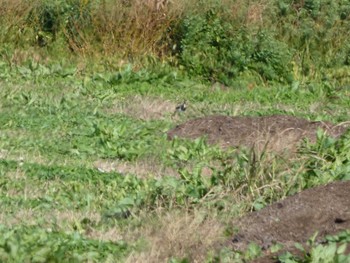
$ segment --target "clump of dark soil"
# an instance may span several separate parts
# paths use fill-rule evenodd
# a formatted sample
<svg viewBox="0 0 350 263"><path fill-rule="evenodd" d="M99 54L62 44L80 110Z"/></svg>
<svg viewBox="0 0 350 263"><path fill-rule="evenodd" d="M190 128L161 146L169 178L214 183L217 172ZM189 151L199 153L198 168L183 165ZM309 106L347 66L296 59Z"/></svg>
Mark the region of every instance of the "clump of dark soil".
<svg viewBox="0 0 350 263"><path fill-rule="evenodd" d="M207 136L208 143L213 144L218 144L224 148L232 146L233 147L243 146L250 147L254 146L258 149L266 148L277 152L287 150L295 150L299 142L304 138L308 138L311 142L315 142L316 138L316 132L318 128L322 129L329 135L333 137L338 137L344 133L347 129L346 125L335 125L329 122L311 121L291 116L278 115L258 117L234 117L217 115L194 119L177 126L168 132L168 138L172 140L175 136L179 137L193 139L203 136Z"/></svg>
<svg viewBox="0 0 350 263"><path fill-rule="evenodd" d="M290 248L293 249L295 242L304 243L318 231L317 242L323 242L325 236L335 234L344 230L350 229L350 181L339 181L322 186L309 189L292 196L288 197L283 200L256 212L253 212L235 222L239 232L231 238L228 245L235 250L245 250L250 242L254 242L259 245L264 249L268 249L272 244L278 243L283 244L286 249ZM258 262L275 262L266 258Z"/></svg>

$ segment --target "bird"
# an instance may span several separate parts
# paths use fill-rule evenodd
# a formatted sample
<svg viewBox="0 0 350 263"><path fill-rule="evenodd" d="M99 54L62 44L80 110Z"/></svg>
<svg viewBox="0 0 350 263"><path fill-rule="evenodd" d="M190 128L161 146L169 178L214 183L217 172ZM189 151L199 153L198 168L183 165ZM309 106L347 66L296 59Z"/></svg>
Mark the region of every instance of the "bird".
<svg viewBox="0 0 350 263"><path fill-rule="evenodd" d="M175 111L176 112L180 112L178 113L182 112L185 112L187 108L186 100L185 99L183 103L176 106Z"/></svg>
<svg viewBox="0 0 350 263"><path fill-rule="evenodd" d="M186 103L186 99L183 103L176 106L176 111L181 112L182 112L186 111L187 107Z"/></svg>
<svg viewBox="0 0 350 263"><path fill-rule="evenodd" d="M186 111L187 107L186 100L183 100L185 101L181 104L177 105L173 114L173 116L177 114L175 113L181 113Z"/></svg>

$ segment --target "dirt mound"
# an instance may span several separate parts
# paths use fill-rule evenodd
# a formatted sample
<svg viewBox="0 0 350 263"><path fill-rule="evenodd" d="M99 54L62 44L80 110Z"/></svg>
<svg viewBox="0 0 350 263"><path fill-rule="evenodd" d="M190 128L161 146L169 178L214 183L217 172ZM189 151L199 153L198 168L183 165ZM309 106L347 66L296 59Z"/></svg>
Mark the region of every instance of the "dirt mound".
<svg viewBox="0 0 350 263"><path fill-rule="evenodd" d="M304 243L318 230L317 242L322 242L325 235L331 235L350 228L350 181L341 181L331 183L327 185L309 189L278 202L259 211L251 213L234 223L238 227L239 231L229 242L229 246L236 250L244 250L251 241L263 247L263 249L268 249L272 244L277 243L283 244L287 248L293 248L295 242ZM274 262L269 261L265 258L264 262Z"/></svg>
<svg viewBox="0 0 350 263"><path fill-rule="evenodd" d="M269 150L273 150L279 152L286 150L284 149L294 150L302 138L309 138L313 143L316 139L316 130L319 128L323 129L327 134L334 137L338 137L344 133L347 129L346 125L334 125L328 122L311 122L304 119L298 118L291 116L278 115L259 117L239 117L219 116L210 116L194 119L177 126L168 132L168 138L172 140L175 136L193 139L203 136L207 136L208 143L217 144L225 148L231 146L235 147L240 146L250 147L254 146L258 149L263 149L266 145Z"/></svg>

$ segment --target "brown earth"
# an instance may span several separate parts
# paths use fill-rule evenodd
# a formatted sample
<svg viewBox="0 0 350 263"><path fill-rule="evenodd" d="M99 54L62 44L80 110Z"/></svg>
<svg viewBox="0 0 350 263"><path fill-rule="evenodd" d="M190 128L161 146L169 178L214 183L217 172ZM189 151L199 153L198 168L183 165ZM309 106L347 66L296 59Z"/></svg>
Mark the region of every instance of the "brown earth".
<svg viewBox="0 0 350 263"><path fill-rule="evenodd" d="M279 243L284 245L285 250L295 250L294 243L297 242L303 244L318 231L316 242L320 243L324 242L324 236L338 233L344 230L350 230L350 181L340 181L306 190L293 196L290 196L259 211L253 212L233 223L240 231L233 236L227 245L235 250L245 250L250 242L254 242L267 251L272 244ZM266 256L260 259L253 262L278 262L270 256ZM350 246L348 246L348 254L350 251Z"/></svg>
<svg viewBox="0 0 350 263"><path fill-rule="evenodd" d="M255 146L257 150L266 148L277 152L282 152L286 150L290 150L295 151L298 144L303 138L308 138L311 142L315 142L316 138L316 132L318 128L322 129L329 135L336 138L342 135L346 130L349 125L349 122L336 125L329 122L311 121L291 116L278 115L259 117L234 117L217 115L194 119L177 126L168 132L168 138L172 140L175 136L185 138L194 139L203 136L207 136L208 143L213 144L218 144L224 148L231 146L235 147L242 146L251 147Z"/></svg>

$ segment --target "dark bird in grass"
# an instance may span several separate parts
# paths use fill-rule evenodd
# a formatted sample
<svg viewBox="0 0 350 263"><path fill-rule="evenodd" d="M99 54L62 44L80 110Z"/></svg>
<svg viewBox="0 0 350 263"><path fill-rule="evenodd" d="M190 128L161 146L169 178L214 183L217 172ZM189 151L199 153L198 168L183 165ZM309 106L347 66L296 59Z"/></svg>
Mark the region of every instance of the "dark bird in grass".
<svg viewBox="0 0 350 263"><path fill-rule="evenodd" d="M182 112L186 111L187 107L186 103L186 99L182 104L176 106L176 111L178 112Z"/></svg>
<svg viewBox="0 0 350 263"><path fill-rule="evenodd" d="M176 106L173 116L177 113L181 113L186 111L187 108L186 99L183 103Z"/></svg>

